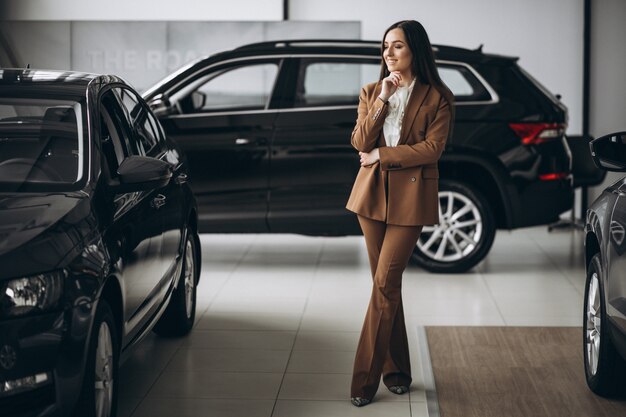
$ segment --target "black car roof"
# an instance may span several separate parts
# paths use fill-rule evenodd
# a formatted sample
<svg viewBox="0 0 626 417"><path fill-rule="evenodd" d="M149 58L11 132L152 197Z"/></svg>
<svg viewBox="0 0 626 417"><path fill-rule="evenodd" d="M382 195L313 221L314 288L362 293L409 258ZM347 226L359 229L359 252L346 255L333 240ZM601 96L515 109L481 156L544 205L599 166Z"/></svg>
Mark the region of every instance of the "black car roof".
<svg viewBox="0 0 626 417"><path fill-rule="evenodd" d="M0 87L14 87L19 86L41 87L58 89L63 94L69 94L83 96L91 89L97 91L102 85L114 83L121 83L126 84L124 80L119 77L112 75L103 75L74 71L11 68L12 69L0 69Z"/></svg>
<svg viewBox="0 0 626 417"><path fill-rule="evenodd" d="M366 40L336 39L297 39L293 40L283 40L259 42L241 46L229 52L244 51L267 52L279 53L308 52L313 52L317 53L327 51L337 52L341 51L347 53L353 54L357 53L361 50L369 54L373 52L380 53L380 41ZM470 49L445 45L433 44L433 51L437 57L448 56L453 55L458 58L488 58L516 60L516 57L505 56L494 54L487 54L482 51L482 44L476 49Z"/></svg>

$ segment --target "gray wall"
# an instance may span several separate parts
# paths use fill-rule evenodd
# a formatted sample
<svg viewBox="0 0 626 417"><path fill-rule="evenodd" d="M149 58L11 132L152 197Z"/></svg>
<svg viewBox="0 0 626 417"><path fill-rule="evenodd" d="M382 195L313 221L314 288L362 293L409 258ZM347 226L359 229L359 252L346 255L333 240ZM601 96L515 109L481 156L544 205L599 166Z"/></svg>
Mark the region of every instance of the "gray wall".
<svg viewBox="0 0 626 417"><path fill-rule="evenodd" d="M243 44L267 40L312 37L343 38L359 38L360 24L356 22L297 22L147 22L57 21L49 22L27 21L1 22L0 35L11 51L0 56L0 66L23 66L30 64L31 68L66 69L97 73L109 73L121 76L142 92L160 79L184 64L199 57L239 46ZM10 62L9 55L13 58L17 62Z"/></svg>

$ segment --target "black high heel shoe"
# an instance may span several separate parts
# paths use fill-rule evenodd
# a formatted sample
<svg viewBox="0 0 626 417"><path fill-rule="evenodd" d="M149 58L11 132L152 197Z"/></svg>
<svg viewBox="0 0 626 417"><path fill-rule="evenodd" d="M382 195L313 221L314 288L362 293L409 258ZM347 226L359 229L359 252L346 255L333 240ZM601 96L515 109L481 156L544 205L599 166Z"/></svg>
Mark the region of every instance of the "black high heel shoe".
<svg viewBox="0 0 626 417"><path fill-rule="evenodd" d="M354 406L359 407L361 407L367 405L372 401L368 399L361 397L353 397L351 398L351 402Z"/></svg>
<svg viewBox="0 0 626 417"><path fill-rule="evenodd" d="M409 392L409 387L401 385L394 385L396 386L392 386L388 387L389 391L390 391L395 394L400 395L404 394L408 392Z"/></svg>

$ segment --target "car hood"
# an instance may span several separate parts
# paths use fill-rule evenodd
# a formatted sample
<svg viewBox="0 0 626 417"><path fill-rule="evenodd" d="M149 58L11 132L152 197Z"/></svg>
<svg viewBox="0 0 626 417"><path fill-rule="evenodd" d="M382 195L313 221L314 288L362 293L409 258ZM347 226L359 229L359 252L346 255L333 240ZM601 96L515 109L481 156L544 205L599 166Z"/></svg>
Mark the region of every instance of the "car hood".
<svg viewBox="0 0 626 417"><path fill-rule="evenodd" d="M29 273L42 272L46 270L55 268L68 253L82 238L84 234L80 233L82 221L89 213L89 201L84 193L42 194L14 195L0 194L0 263L2 267L0 271L0 278L19 276Z"/></svg>

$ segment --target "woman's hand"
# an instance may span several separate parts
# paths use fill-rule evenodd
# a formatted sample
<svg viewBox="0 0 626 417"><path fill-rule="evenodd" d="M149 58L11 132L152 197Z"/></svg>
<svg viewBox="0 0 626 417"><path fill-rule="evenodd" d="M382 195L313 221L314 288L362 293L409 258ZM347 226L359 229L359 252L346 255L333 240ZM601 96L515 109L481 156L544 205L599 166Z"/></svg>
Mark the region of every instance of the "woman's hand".
<svg viewBox="0 0 626 417"><path fill-rule="evenodd" d="M362 167L370 166L380 160L379 154L379 150L380 149L376 148L371 151L372 152L367 153L363 152L359 152L360 159L360 163Z"/></svg>
<svg viewBox="0 0 626 417"><path fill-rule="evenodd" d="M387 102L391 96L395 93L402 80L402 77L399 71L392 71L389 76L385 77L382 81L382 87L381 92L379 96L383 101Z"/></svg>

